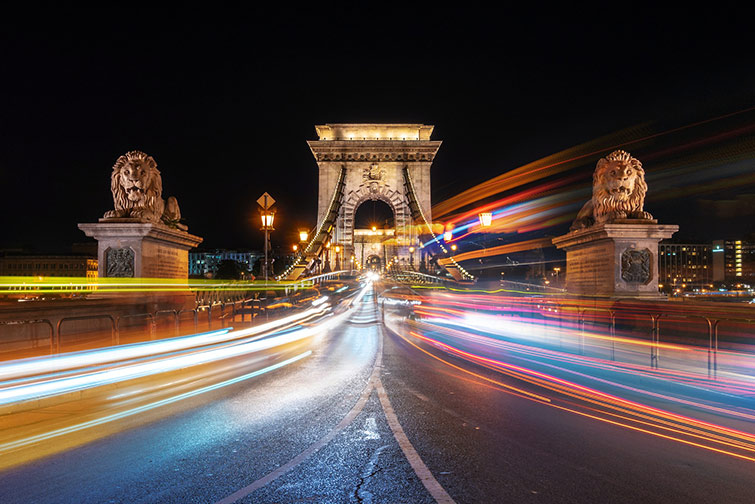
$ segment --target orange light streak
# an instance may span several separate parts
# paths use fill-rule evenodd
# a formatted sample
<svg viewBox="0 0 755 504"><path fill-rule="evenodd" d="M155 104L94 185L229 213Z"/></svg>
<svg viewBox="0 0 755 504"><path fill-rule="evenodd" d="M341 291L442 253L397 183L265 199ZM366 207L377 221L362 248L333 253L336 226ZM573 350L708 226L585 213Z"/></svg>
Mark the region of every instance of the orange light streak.
<svg viewBox="0 0 755 504"><path fill-rule="evenodd" d="M432 345L513 377L580 400L615 409L621 412L637 416L660 424L651 424L658 428L678 432L682 428L685 435L725 445L732 446L755 453L755 436L750 434L644 405L586 387L552 376L473 354L421 335L413 330L409 334ZM755 458L700 444L594 416L599 420L706 449L748 460L755 461ZM593 417L592 415L573 411L584 416ZM572 411L568 408L559 408ZM637 420L632 421L643 423Z"/></svg>

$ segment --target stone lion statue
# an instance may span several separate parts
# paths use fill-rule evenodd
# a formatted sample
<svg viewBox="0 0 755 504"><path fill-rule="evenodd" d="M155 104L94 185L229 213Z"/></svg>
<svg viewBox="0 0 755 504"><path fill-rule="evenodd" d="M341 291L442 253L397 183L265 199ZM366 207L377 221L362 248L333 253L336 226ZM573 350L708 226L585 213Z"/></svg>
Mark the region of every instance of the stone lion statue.
<svg viewBox="0 0 755 504"><path fill-rule="evenodd" d="M643 210L645 196L647 191L647 187L641 162L623 150L617 150L598 161L593 177L593 194L591 199L583 206L572 225L571 230L582 229L596 224L607 223L620 219L642 219L649 220L653 218L651 214Z"/></svg>
<svg viewBox="0 0 755 504"><path fill-rule="evenodd" d="M177 201L174 197L169 197L166 202L162 198L162 184L161 175L157 168L157 164L153 158L140 151L130 151L118 158L113 168L111 176L111 187L114 203L114 209L105 213L104 219L127 218L139 219L143 222L160 223L185 230L188 228L179 222L181 218L180 210Z"/></svg>

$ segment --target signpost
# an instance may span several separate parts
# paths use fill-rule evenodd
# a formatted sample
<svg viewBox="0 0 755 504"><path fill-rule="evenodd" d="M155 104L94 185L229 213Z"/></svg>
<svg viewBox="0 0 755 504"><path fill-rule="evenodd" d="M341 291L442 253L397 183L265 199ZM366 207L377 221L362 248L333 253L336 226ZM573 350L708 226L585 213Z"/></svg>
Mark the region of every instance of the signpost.
<svg viewBox="0 0 755 504"><path fill-rule="evenodd" d="M269 242L269 232L274 230L273 225L275 211L270 209L275 202L275 199L266 192L256 201L261 208L260 212L262 223L262 229L265 233L264 238L264 253L265 257L264 264L264 276L265 282L267 285L269 274L269 262L268 258Z"/></svg>

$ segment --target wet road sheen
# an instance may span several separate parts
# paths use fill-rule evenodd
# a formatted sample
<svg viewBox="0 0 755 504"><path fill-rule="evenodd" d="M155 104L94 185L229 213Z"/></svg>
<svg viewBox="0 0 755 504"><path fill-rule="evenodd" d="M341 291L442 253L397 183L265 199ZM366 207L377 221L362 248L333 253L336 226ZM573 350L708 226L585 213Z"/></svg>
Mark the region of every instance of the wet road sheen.
<svg viewBox="0 0 755 504"><path fill-rule="evenodd" d="M169 416L123 421L121 432L0 474L0 503L75 503L98 502L210 503L215 502L276 503L355 503L642 502L755 502L753 487L755 468L752 463L634 432L554 409L513 394L482 377L506 381L492 371L446 356L442 357L459 369L432 358L384 327L372 294L367 294L348 321L314 343L312 355L280 370L173 405Z"/></svg>

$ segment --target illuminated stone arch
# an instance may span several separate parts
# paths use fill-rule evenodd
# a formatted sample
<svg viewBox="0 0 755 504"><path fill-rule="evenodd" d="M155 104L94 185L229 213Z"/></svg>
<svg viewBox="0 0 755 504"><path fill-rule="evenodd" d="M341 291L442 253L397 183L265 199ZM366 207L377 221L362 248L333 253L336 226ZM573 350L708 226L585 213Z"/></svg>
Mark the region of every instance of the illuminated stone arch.
<svg viewBox="0 0 755 504"><path fill-rule="evenodd" d="M344 187L341 196L341 204L332 234L332 240L343 247L345 259L354 253L354 218L356 210L364 201L379 200L386 202L393 209L395 230L395 249L390 254L405 261L409 256L408 247L417 244L416 227L424 223L414 221L410 207L410 197L414 198L429 223L431 219L430 182L430 168L441 142L429 140L433 126L417 124L329 124L316 126L320 140L308 142L319 168L318 227L327 216L341 172L345 171ZM408 194L405 172L411 177L415 195Z"/></svg>

